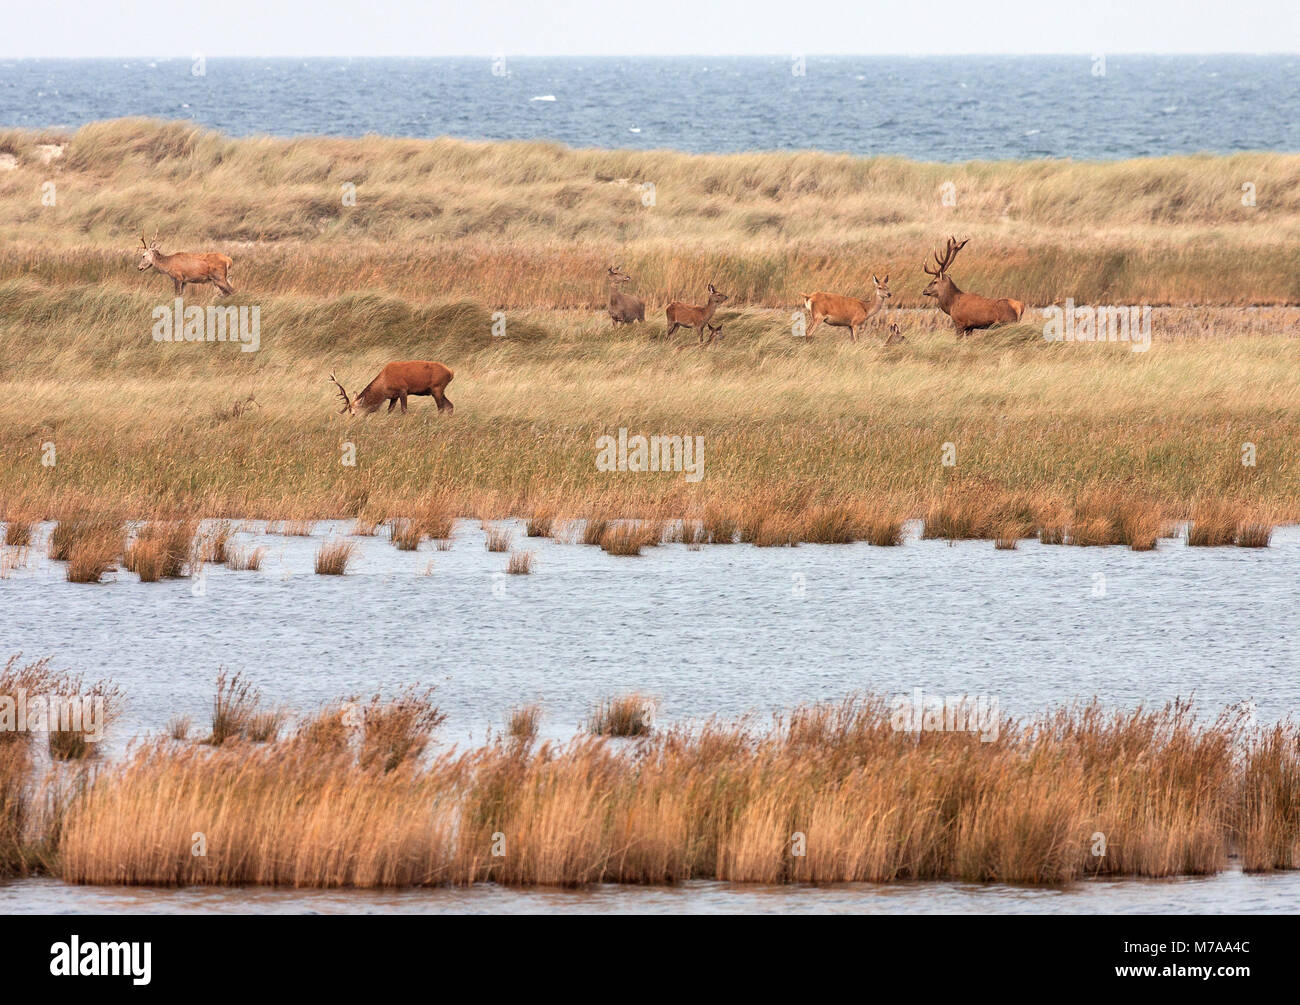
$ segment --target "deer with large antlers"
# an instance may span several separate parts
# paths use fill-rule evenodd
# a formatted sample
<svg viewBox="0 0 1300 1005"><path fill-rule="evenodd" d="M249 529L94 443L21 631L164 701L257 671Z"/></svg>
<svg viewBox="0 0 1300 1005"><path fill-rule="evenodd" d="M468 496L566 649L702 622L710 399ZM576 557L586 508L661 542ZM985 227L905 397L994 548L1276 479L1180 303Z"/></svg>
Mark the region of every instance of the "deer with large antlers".
<svg viewBox="0 0 1300 1005"><path fill-rule="evenodd" d="M230 295L235 291L228 281L228 272L234 261L228 256L218 253L174 253L169 255L161 252L156 233L153 241L146 241L143 232L141 236L140 261L137 267L141 272L153 269L171 278L174 284L176 294L182 295L187 284L213 283L222 294Z"/></svg>
<svg viewBox="0 0 1300 1005"><path fill-rule="evenodd" d="M871 317L884 309L885 303L891 296L888 286L889 278L888 274L881 280L873 274L874 296L871 302L845 296L820 292L802 294L805 310L811 314L812 322L805 334L809 338L823 321L833 327L848 327L852 341L856 342L857 333Z"/></svg>
<svg viewBox="0 0 1300 1005"><path fill-rule="evenodd" d="M708 285L709 296L704 306L689 305L675 300L666 307L668 327L665 337L671 336L680 326L696 329L699 345L705 345L704 331L720 305L730 299L729 295L719 292L712 283Z"/></svg>
<svg viewBox="0 0 1300 1005"><path fill-rule="evenodd" d="M970 239L959 242L953 237L949 237L944 257L934 252L935 266L934 270L923 262L923 271L933 277L922 294L937 298L940 309L950 317L959 338L966 336L971 330L987 328L995 324L1020 321L1025 304L1009 298L992 299L978 294L962 292L946 274L956 256Z"/></svg>
<svg viewBox="0 0 1300 1005"><path fill-rule="evenodd" d="M386 364L378 375L358 394L351 397L332 371L328 379L337 386L344 403L340 414L356 415L359 409L363 414L372 414L387 400L389 414L399 402L402 412L407 413L407 396L433 396L439 412L454 413L454 407L444 391L454 376L453 371L439 362L427 361L400 361Z"/></svg>
<svg viewBox="0 0 1300 1005"><path fill-rule="evenodd" d="M624 293L619 289L620 285L631 281L631 277L622 271L621 266L613 266L608 269L607 276L609 287L608 313L615 326L621 323L628 324L638 321L645 322L645 304L640 298Z"/></svg>

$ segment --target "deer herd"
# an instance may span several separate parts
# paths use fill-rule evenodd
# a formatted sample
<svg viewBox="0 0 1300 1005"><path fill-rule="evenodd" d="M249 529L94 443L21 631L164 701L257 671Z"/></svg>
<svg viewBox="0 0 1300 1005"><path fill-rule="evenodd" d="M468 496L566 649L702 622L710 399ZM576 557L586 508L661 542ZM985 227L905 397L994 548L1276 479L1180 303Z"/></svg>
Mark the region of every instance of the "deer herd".
<svg viewBox="0 0 1300 1005"><path fill-rule="evenodd" d="M387 401L390 414L399 403L404 414L409 396L433 396L439 412L455 411L444 391L453 378L453 370L435 361L392 361L361 391L351 397L332 372L328 379L335 384L343 400L342 414L373 413ZM947 274L957 255L967 244L950 236L943 256L934 251L934 265L923 263L923 271L932 278L921 293L935 299L941 311L949 317L959 340L975 330L1021 320L1025 304L1010 298L992 298L962 291ZM233 260L224 254L162 253L156 237L148 242L142 233L138 271L154 270L171 278L176 294L183 294L185 286L212 283L222 295L235 292L227 279ZM883 312L890 296L888 273L882 279L872 274L873 295L870 301L824 291L800 295L805 313L812 319L804 334L810 338L821 324L847 329L853 343L871 318ZM666 306L666 339L683 327L695 331L699 348L711 345L723 328L711 323L719 307L731 298L709 283L705 304L697 305L674 300ZM607 268L608 315L614 326L645 322L645 301L623 290L633 279L618 265ZM888 324L885 345L906 341L897 324Z"/></svg>

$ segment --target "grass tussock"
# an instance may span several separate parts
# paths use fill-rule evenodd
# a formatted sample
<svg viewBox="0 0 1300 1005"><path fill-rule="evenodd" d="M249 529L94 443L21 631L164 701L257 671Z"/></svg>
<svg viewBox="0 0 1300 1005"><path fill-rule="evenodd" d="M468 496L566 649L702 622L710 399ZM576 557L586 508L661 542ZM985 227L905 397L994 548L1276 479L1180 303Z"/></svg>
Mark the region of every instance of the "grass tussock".
<svg viewBox="0 0 1300 1005"><path fill-rule="evenodd" d="M656 523L641 521L628 521L608 524L603 531L599 539L599 547L607 554L618 556L640 556L645 548L658 545L661 540L661 529Z"/></svg>
<svg viewBox="0 0 1300 1005"><path fill-rule="evenodd" d="M203 543L195 538L197 523L192 520L151 522L137 529L125 552L124 565L128 571L136 573L142 582L154 582L195 574L202 563Z"/></svg>
<svg viewBox="0 0 1300 1005"><path fill-rule="evenodd" d="M262 562L268 550L265 546L235 547L227 548L226 557L226 568L232 571L260 571Z"/></svg>
<svg viewBox="0 0 1300 1005"><path fill-rule="evenodd" d="M509 551L513 535L512 531L507 528L494 528L486 527L485 548L490 552L503 553Z"/></svg>
<svg viewBox="0 0 1300 1005"><path fill-rule="evenodd" d="M65 576L69 583L98 583L106 573L116 570L119 558L122 554L124 539L124 528L118 524L95 524L82 528L69 547Z"/></svg>
<svg viewBox="0 0 1300 1005"><path fill-rule="evenodd" d="M509 557L506 573L514 575L530 575L533 569L534 553L530 551L511 551Z"/></svg>
<svg viewBox="0 0 1300 1005"><path fill-rule="evenodd" d="M604 734L535 746L536 718L517 709L507 736L467 751L430 749L441 716L427 693L409 692L396 702L344 703L328 708L282 740L215 747L160 741L138 745L122 762L107 766L68 804L51 870L70 882L186 884L280 883L304 887L401 887L494 881L507 884L672 883L694 878L763 883L885 882L926 880L1058 884L1090 877L1207 875L1222 870L1235 852L1249 871L1295 868L1300 845L1300 733L1294 724L1252 726L1237 709L1206 721L1182 701L1157 709L1107 710L1094 703L1062 707L1028 719L1001 718L988 742L969 732L900 731L894 703L867 695L794 710L761 729L751 719L648 730L642 699L625 699L622 730L601 717ZM205 857L190 854L196 829L210 836ZM640 737L635 745L610 744L615 734Z"/></svg>
<svg viewBox="0 0 1300 1005"><path fill-rule="evenodd" d="M357 556L359 549L355 542L340 540L326 543L316 553L314 565L316 574L341 576L345 575L348 565Z"/></svg>
<svg viewBox="0 0 1300 1005"><path fill-rule="evenodd" d="M540 704L533 703L511 708L507 724L507 735L518 741L532 742L539 734L542 711Z"/></svg>
<svg viewBox="0 0 1300 1005"><path fill-rule="evenodd" d="M6 546L23 547L28 547L32 545L38 521L28 519L12 518L6 522L3 542Z"/></svg>
<svg viewBox="0 0 1300 1005"><path fill-rule="evenodd" d="M653 730L657 701L645 695L634 693L603 700L591 711L586 724L587 731L594 735L625 738L649 736Z"/></svg>

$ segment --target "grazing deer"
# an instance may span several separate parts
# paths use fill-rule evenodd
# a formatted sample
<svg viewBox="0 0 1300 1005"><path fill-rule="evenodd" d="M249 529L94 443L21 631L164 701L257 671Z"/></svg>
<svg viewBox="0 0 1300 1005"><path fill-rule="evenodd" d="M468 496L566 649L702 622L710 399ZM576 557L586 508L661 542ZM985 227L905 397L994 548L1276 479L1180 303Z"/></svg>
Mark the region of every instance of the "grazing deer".
<svg viewBox="0 0 1300 1005"><path fill-rule="evenodd" d="M228 272L234 261L228 256L218 253L184 253L162 254L156 237L149 243L141 233L141 259L137 267L141 272L153 269L171 278L178 296L183 294L185 285L194 284L212 283L224 294L228 295L234 292L227 279Z"/></svg>
<svg viewBox="0 0 1300 1005"><path fill-rule="evenodd" d="M356 415L359 409L366 414L374 413L386 400L388 404L387 412L391 413L399 401L403 413L407 412L407 396L434 396L439 412L446 411L451 415L455 409L444 391L454 376L453 371L439 362L427 361L402 361L386 364L378 375L357 395L350 397L332 372L328 379L337 386L344 403L341 414Z"/></svg>
<svg viewBox="0 0 1300 1005"><path fill-rule="evenodd" d="M950 317L959 339L965 336L972 330L987 328L995 324L1020 321L1025 304L1008 298L994 299L977 294L962 292L946 274L959 251L968 243L969 238L958 243L954 237L950 237L943 258L934 252L936 266L933 270L923 263L923 271L933 277L922 294L937 298L940 309Z"/></svg>
<svg viewBox="0 0 1300 1005"><path fill-rule="evenodd" d="M699 344L704 344L704 330L720 305L731 298L727 295L720 293L713 284L708 284L709 295L706 305L702 306L689 305L675 300L666 307L667 320L669 325L665 337L671 336L680 327L688 327L696 330Z"/></svg>
<svg viewBox="0 0 1300 1005"><path fill-rule="evenodd" d="M868 319L884 309L885 303L891 296L888 286L889 278L888 273L882 281L873 274L874 296L871 302L841 295L818 292L811 294L802 294L805 310L812 314L812 323L805 333L809 338L822 322L834 327L848 327L852 341L856 342L857 333Z"/></svg>
<svg viewBox="0 0 1300 1005"><path fill-rule="evenodd" d="M620 266L609 267L607 274L609 289L608 313L615 326L620 323L629 324L637 321L644 322L645 316L645 304L640 298L621 292L618 288L620 284L631 281L631 277L624 273Z"/></svg>

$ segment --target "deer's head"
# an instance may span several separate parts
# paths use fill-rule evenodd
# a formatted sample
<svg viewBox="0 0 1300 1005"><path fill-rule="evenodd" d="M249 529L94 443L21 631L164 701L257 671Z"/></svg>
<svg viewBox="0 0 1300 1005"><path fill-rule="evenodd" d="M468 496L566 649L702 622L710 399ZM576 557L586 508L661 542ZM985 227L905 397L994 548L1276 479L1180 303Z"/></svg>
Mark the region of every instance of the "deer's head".
<svg viewBox="0 0 1300 1005"><path fill-rule="evenodd" d="M709 284L708 288L709 292L708 303L716 307L730 299L729 295L724 294L717 290L713 284Z"/></svg>
<svg viewBox="0 0 1300 1005"><path fill-rule="evenodd" d="M631 277L622 271L621 266L611 266L607 272L607 277L610 282L614 284L619 284L631 281Z"/></svg>
<svg viewBox="0 0 1300 1005"><path fill-rule="evenodd" d="M143 232L140 238L141 245L139 252L141 257L136 269L140 271L146 271L156 266L157 256L161 254L156 234L152 241L146 241Z"/></svg>
<svg viewBox="0 0 1300 1005"><path fill-rule="evenodd" d="M889 299L891 294L888 288L889 277L888 273L882 281L873 273L872 278L876 295L882 301Z"/></svg>
<svg viewBox="0 0 1300 1005"><path fill-rule="evenodd" d="M931 281L922 292L924 296L941 297L951 292L956 288L946 274L957 254L965 245L969 239L957 242L955 238L950 236L943 258L935 251L934 256L936 267L932 270L927 264L923 263L923 271L933 277Z"/></svg>
<svg viewBox="0 0 1300 1005"><path fill-rule="evenodd" d="M336 378L332 371L328 379L336 385L343 400L343 407L339 410L340 414L355 415L357 411L358 401L358 396L349 397L344 387Z"/></svg>

